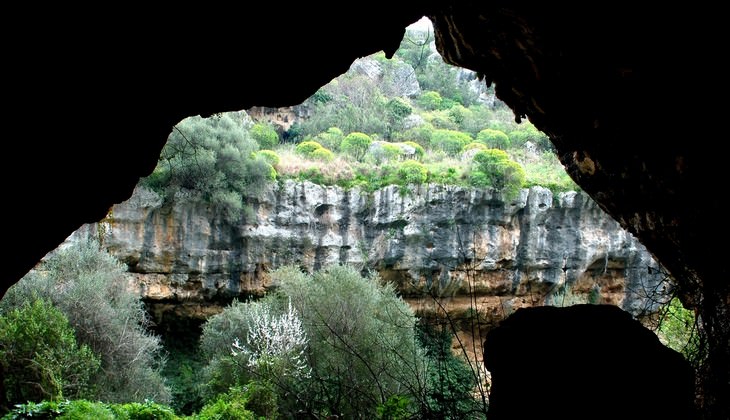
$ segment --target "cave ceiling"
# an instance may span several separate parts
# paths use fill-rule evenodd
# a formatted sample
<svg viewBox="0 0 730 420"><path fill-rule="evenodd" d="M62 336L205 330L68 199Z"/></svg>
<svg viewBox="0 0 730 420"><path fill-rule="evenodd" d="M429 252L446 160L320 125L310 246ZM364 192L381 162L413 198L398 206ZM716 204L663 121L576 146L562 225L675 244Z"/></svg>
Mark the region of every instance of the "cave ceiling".
<svg viewBox="0 0 730 420"><path fill-rule="evenodd" d="M405 27L426 14L434 23L439 51L448 62L479 72L519 117L526 118L550 136L564 165L579 185L611 215L640 239L676 279L687 300L707 300L710 335L720 330L715 367L724 372L718 384L727 391L729 294L725 259L728 224L721 221L726 174L721 98L725 90L722 59L721 14L708 4L646 5L626 1L570 2L417 2L411 6L375 1L337 6L287 5L271 2L252 5L195 4L159 11L129 3L96 7L77 5L17 5L3 31L4 115L3 215L7 257L2 276L2 293L82 224L101 220L112 205L127 200L140 177L150 174L173 125L186 117L265 106L297 105L330 80L345 72L355 59L382 50L391 55L401 42Z"/></svg>

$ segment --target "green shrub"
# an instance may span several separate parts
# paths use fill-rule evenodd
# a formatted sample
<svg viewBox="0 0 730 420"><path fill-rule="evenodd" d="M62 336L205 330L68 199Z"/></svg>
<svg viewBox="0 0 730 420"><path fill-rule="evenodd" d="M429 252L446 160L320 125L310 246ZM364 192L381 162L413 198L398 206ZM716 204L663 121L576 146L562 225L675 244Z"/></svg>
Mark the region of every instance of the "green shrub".
<svg viewBox="0 0 730 420"><path fill-rule="evenodd" d="M512 146L521 147L529 141L536 145L539 150L546 151L553 151L554 147L548 136L540 131L530 123L526 121L521 124L518 128L508 132L508 135Z"/></svg>
<svg viewBox="0 0 730 420"><path fill-rule="evenodd" d="M295 153L305 157L309 158L313 152L323 147L321 144L315 141L310 140L306 141L300 143L296 145L295 149Z"/></svg>
<svg viewBox="0 0 730 420"><path fill-rule="evenodd" d="M412 403L408 397L399 395L393 395L384 403L377 407L377 418L384 420L407 420L413 417Z"/></svg>
<svg viewBox="0 0 730 420"><path fill-rule="evenodd" d="M486 407L482 407L473 396L476 383L468 363L462 358L456 356L451 349L453 335L450 330L438 328L422 322L417 327L418 340L425 348L431 362L428 366L428 381L429 385L426 401L421 407L421 418L457 419L468 418L482 418Z"/></svg>
<svg viewBox="0 0 730 420"><path fill-rule="evenodd" d="M255 123L250 129L249 131L254 140L256 141L261 149L270 149L275 147L279 142L279 136L275 128L271 124L265 123Z"/></svg>
<svg viewBox="0 0 730 420"><path fill-rule="evenodd" d="M675 297L660 310L663 316L657 330L657 334L661 340L667 347L671 348L680 353L696 367L705 357L705 348L703 347L702 338L697 327L697 317L692 310L684 308L679 298Z"/></svg>
<svg viewBox="0 0 730 420"><path fill-rule="evenodd" d="M256 197L271 180L271 169L261 161L252 157L259 146L245 127L245 120L241 113L225 113L209 118L202 118L198 116L186 118L175 126L162 150L158 165L150 176L142 179L142 184L158 192L168 201L173 202L182 190L187 197L210 203L214 208L232 221L236 221L243 206L244 197ZM237 200L216 201L222 197L230 198L238 196Z"/></svg>
<svg viewBox="0 0 730 420"><path fill-rule="evenodd" d="M407 160L401 164L398 170L398 176L401 181L401 185L415 184L419 185L427 181L428 175L427 167L421 163L414 160Z"/></svg>
<svg viewBox="0 0 730 420"><path fill-rule="evenodd" d="M433 125L429 123L425 123L420 125L406 130L398 136L399 138L412 140L420 145L425 148L430 148L431 139L434 129L435 129Z"/></svg>
<svg viewBox="0 0 730 420"><path fill-rule="evenodd" d="M314 139L316 141L326 148L333 151L339 151L341 143L345 136L341 129L337 127L331 127L326 130L320 133L315 136Z"/></svg>
<svg viewBox="0 0 730 420"><path fill-rule="evenodd" d="M247 401L246 405L248 409L258 416L265 419L274 419L278 417L278 398L275 387L270 381L255 381L249 382L245 388L245 397Z"/></svg>
<svg viewBox="0 0 730 420"><path fill-rule="evenodd" d="M110 408L117 419L134 420L175 420L179 418L170 407L152 402L152 401L147 400L143 402L136 402L120 404L111 404Z"/></svg>
<svg viewBox="0 0 730 420"><path fill-rule="evenodd" d="M334 160L334 153L327 149L321 146L321 148L313 150L309 156L312 159L321 161L326 162L330 162Z"/></svg>
<svg viewBox="0 0 730 420"><path fill-rule="evenodd" d="M204 406L198 414L193 416L196 420L228 420L232 419L243 420L256 420L255 414L246 408L247 399L244 390L240 387L235 387L224 393L219 394L215 399Z"/></svg>
<svg viewBox="0 0 730 420"><path fill-rule="evenodd" d="M424 355L416 342L414 326L416 319L412 309L395 292L393 285L383 283L377 275L363 277L358 270L350 266L331 265L309 275L302 273L294 267L283 267L271 272L271 279L280 285L280 293L290 299L300 315L310 341L306 353L312 372L301 389L300 399L310 405L314 413L337 413L345 418L375 418L377 405L385 404L392 395L411 396L408 391L417 394L425 385L419 371ZM415 401L420 395L413 395Z"/></svg>
<svg viewBox="0 0 730 420"><path fill-rule="evenodd" d="M357 161L361 161L367 152L369 147L373 140L370 136L361 132L350 132L343 140L340 146L342 151Z"/></svg>
<svg viewBox="0 0 730 420"><path fill-rule="evenodd" d="M510 139L503 131L487 128L480 131L477 135L476 140L481 143L482 143L491 148L506 150L510 147Z"/></svg>
<svg viewBox="0 0 730 420"><path fill-rule="evenodd" d="M463 147L463 151L465 152L470 150L474 150L476 149L480 151L484 151L489 149L490 148L483 143L474 142L472 142Z"/></svg>
<svg viewBox="0 0 730 420"><path fill-rule="evenodd" d="M460 104L457 104L449 109L448 112L449 119L455 123L456 125L460 126L470 117L471 111Z"/></svg>
<svg viewBox="0 0 730 420"><path fill-rule="evenodd" d="M469 134L454 130L442 129L438 129L433 132L431 139L431 147L435 149L443 151L450 156L455 156L468 144L472 142L472 138Z"/></svg>
<svg viewBox="0 0 730 420"><path fill-rule="evenodd" d="M425 91L418 97L417 102L418 105L425 110L430 111L434 110L441 109L442 97L438 92L434 91Z"/></svg>
<svg viewBox="0 0 730 420"><path fill-rule="evenodd" d="M55 418L62 414L70 402L69 400L57 401L51 401L45 400L38 403L30 401L22 404L15 404L15 407L0 418L3 420L22 420L38 418L38 419Z"/></svg>
<svg viewBox="0 0 730 420"><path fill-rule="evenodd" d="M381 163L396 160L403 154L403 150L396 144L384 141L374 141L369 147L367 154L367 160L372 162L377 165L380 165Z"/></svg>
<svg viewBox="0 0 730 420"><path fill-rule="evenodd" d="M81 398L89 395L92 376L98 371L100 361L86 344L78 345L73 329L64 314L47 301L36 298L8 311L4 311L0 317L0 370L3 374L2 381L3 395L0 395L0 407L12 405L29 401L39 402L43 400L59 400L63 398Z"/></svg>
<svg viewBox="0 0 730 420"><path fill-rule="evenodd" d="M419 160L423 159L425 152L424 148L418 143L413 141L406 141L403 143L414 148L414 152L415 154L414 159Z"/></svg>
<svg viewBox="0 0 730 420"><path fill-rule="evenodd" d="M42 266L28 274L10 289L2 301L3 305L11 305L31 299L36 295L51 302L67 317L79 343L87 345L101 360L101 368L91 379L94 389L93 398L109 402L141 402L148 399L165 403L170 400L170 393L160 372L164 365L164 355L160 338L148 331L149 320L146 309L139 295L127 288L126 266L111 255L101 249L95 240L77 242L66 248L58 249L42 262Z"/></svg>
<svg viewBox="0 0 730 420"><path fill-rule="evenodd" d="M429 123L436 129L447 130L452 130L457 131L459 127L450 117L448 111L432 111L423 115Z"/></svg>
<svg viewBox="0 0 730 420"><path fill-rule="evenodd" d="M275 151L271 150L261 150L256 153L257 157L264 160L273 167L279 164L280 159L279 155Z"/></svg>
<svg viewBox="0 0 730 420"><path fill-rule="evenodd" d="M487 149L489 150L479 152L474 156L470 178L470 184L475 187L480 188L491 187L505 194L505 197L509 199L516 197L525 182L525 174L524 170L520 164L510 159L506 152L498 149Z"/></svg>
<svg viewBox="0 0 730 420"><path fill-rule="evenodd" d="M428 165L429 183L448 185L460 185L464 183L460 180L463 174L463 169L459 166L455 166L442 162Z"/></svg>
<svg viewBox="0 0 730 420"><path fill-rule="evenodd" d="M73 400L66 406L62 413L56 418L63 420L70 420L91 419L98 420L133 419L152 419L149 417L140 417L140 418L121 416L116 416L107 404L85 400ZM166 419L169 417L158 417L161 419Z"/></svg>

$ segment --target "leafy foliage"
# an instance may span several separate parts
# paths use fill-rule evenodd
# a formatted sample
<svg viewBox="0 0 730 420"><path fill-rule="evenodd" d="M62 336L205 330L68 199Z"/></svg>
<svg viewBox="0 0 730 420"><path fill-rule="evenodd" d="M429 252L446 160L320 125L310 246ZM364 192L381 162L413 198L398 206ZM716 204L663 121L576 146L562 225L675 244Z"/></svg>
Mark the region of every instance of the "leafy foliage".
<svg viewBox="0 0 730 420"><path fill-rule="evenodd" d="M415 340L415 318L411 308L396 295L392 285L383 284L375 274L364 278L352 266L329 266L311 275L303 275L292 267L285 267L271 273L273 279L281 284L281 292L290 298L302 317L310 342L307 353L312 372L302 397L315 411L336 414L349 418L361 416L375 417L375 403L384 404L392 395L419 395L424 386L424 356Z"/></svg>
<svg viewBox="0 0 730 420"><path fill-rule="evenodd" d="M403 162L398 170L398 175L404 185L413 184L419 185L426 182L428 173L427 168L421 163L414 160L410 160Z"/></svg>
<svg viewBox="0 0 730 420"><path fill-rule="evenodd" d="M487 128L480 131L477 135L476 140L479 142L484 144L490 148L505 150L509 148L510 143L510 139L505 133L500 130L490 129L492 128Z"/></svg>
<svg viewBox="0 0 730 420"><path fill-rule="evenodd" d="M470 178L472 185L478 187L492 187L504 193L505 197L512 198L518 194L525 181L525 175L524 170L519 163L511 160L505 151L497 149L489 149L487 150L478 152L473 159L473 166Z"/></svg>
<svg viewBox="0 0 730 420"><path fill-rule="evenodd" d="M468 144L473 140L469 134L454 130L444 129L435 129L431 137L431 147L438 150L442 150L450 156L455 156Z"/></svg>
<svg viewBox="0 0 730 420"><path fill-rule="evenodd" d="M333 151L339 151L341 142L344 138L344 134L340 128L336 127L331 127L324 131L318 134L314 137L314 141L316 141L326 148Z"/></svg>
<svg viewBox="0 0 730 420"><path fill-rule="evenodd" d="M257 152L257 158L260 158L264 160L273 167L275 167L279 164L280 160L279 155L275 151L266 149L265 150L261 150Z"/></svg>
<svg viewBox="0 0 730 420"><path fill-rule="evenodd" d="M658 327L657 334L665 345L679 352L694 365L697 366L704 357L704 344L702 340L702 336L698 328L697 317L693 311L685 308L677 297L675 297L666 304L663 313L663 317Z"/></svg>
<svg viewBox="0 0 730 420"><path fill-rule="evenodd" d="M259 122L254 124L249 130L250 134L261 149L273 149L279 142L279 136L277 132L270 123L263 123Z"/></svg>
<svg viewBox="0 0 730 420"><path fill-rule="evenodd" d="M18 307L12 309L0 316L0 373L2 373L2 388L5 392L0 397L0 407L27 401L39 402L45 399L58 400L65 398L82 398L90 394L90 379L98 370L100 362L88 346L78 344L73 330L64 314L43 299L32 299Z"/></svg>
<svg viewBox="0 0 730 420"><path fill-rule="evenodd" d="M275 314L271 306L264 303L253 302L248 304L247 334L244 343L237 336L232 343L232 356L244 359L238 363L244 363L256 377L308 376L308 371L304 354L307 344L307 338L300 319L290 302L287 311L281 314Z"/></svg>
<svg viewBox="0 0 730 420"><path fill-rule="evenodd" d="M463 359L456 357L451 350L452 336L452 331L435 327L423 322L418 325L418 338L426 349L430 361L428 373L429 389L427 403L423 408L423 418L456 419L479 417L475 414L482 411L472 396L475 385L475 380L467 363Z"/></svg>
<svg viewBox="0 0 730 420"><path fill-rule="evenodd" d="M49 301L67 317L75 332L78 342L89 347L101 360L101 368L90 380L95 392L89 396L111 402L139 402L149 399L162 402L170 401L170 393L160 372L164 364L163 349L159 338L146 330L149 322L143 303L138 295L127 288L124 265L99 247L95 240L76 242L67 248L58 249L44 261L40 268L28 274L9 290L2 302L3 307L14 307L25 301L39 297Z"/></svg>
<svg viewBox="0 0 730 420"><path fill-rule="evenodd" d="M203 407L199 413L193 417L200 420L221 420L225 419L256 420L256 415L246 408L247 399L243 388L239 387L233 387L228 392L220 394L214 399Z"/></svg>
<svg viewBox="0 0 730 420"><path fill-rule="evenodd" d="M340 147L342 151L357 161L361 161L367 152L369 147L372 142L372 138L368 135L361 132L350 132L343 140Z"/></svg>
<svg viewBox="0 0 730 420"><path fill-rule="evenodd" d="M187 118L175 126L160 156L160 162L151 175L143 180L144 184L160 192L169 200L174 200L182 195L186 195L209 202L229 220L234 220L241 216L244 206L244 196L254 197L260 193L266 184L273 180L272 167L265 159L257 159L254 153L259 147L246 128L245 113L225 113L210 118L192 117Z"/></svg>

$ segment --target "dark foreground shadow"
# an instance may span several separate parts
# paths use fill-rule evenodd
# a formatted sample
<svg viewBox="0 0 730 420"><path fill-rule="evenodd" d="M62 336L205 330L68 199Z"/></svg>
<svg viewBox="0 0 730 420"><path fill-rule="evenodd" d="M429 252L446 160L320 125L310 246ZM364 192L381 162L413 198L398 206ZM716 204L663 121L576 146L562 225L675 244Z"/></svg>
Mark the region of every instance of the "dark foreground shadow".
<svg viewBox="0 0 730 420"><path fill-rule="evenodd" d="M523 419L695 419L693 408L694 381L691 368L680 354L662 345L654 334L618 307L606 305L578 305L564 308L542 307L519 309L488 334L485 341L484 356L486 367L492 375L492 385L488 420Z"/></svg>

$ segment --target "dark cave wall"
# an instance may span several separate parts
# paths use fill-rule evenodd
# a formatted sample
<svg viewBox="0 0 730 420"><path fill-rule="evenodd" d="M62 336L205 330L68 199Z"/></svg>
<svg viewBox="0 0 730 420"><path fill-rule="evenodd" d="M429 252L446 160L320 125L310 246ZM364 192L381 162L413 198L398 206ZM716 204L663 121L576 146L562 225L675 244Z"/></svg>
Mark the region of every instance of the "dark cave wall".
<svg viewBox="0 0 730 420"><path fill-rule="evenodd" d="M101 220L111 206L128 198L140 177L149 174L173 125L187 116L264 106L295 105L348 68L354 59L381 50L392 52L399 44L404 27L426 13L435 23L439 49L449 62L477 71L495 83L498 97L550 136L560 157L578 184L629 230L672 272L686 301L698 307L710 339L709 377L705 385L709 418L726 419L730 413L725 396L730 394L730 293L724 245L716 239L728 237L730 226L712 219L725 208L717 181L725 179L724 155L698 142L719 137L709 99L723 97L726 84L720 74L722 15L709 3L646 5L626 1L577 4L517 2L430 2L402 11L385 2L320 10L310 5L259 4L260 10L216 4L186 6L158 12L128 4L104 10L77 6L18 6L11 17L16 25L4 27L5 79L3 122L6 128L3 215L6 225L3 236L13 251L2 274L1 293L82 224Z"/></svg>

